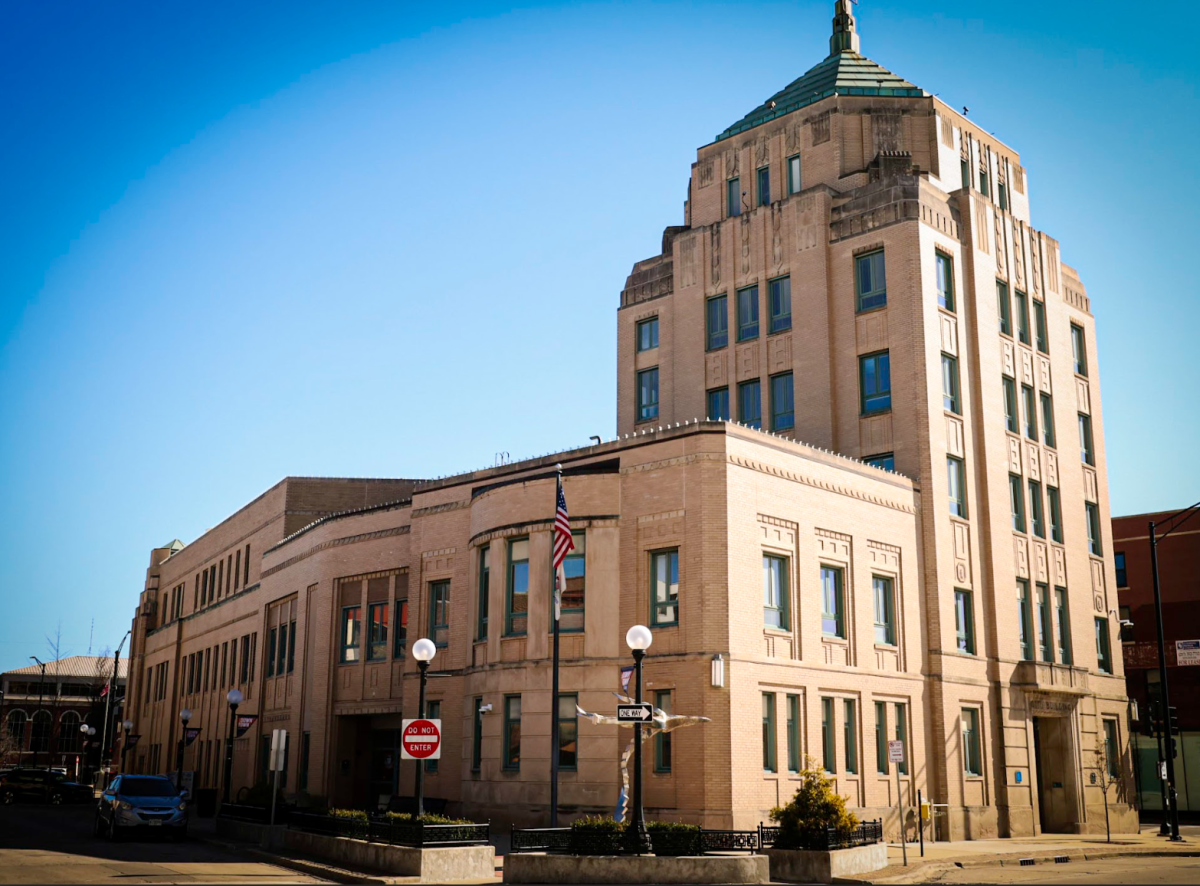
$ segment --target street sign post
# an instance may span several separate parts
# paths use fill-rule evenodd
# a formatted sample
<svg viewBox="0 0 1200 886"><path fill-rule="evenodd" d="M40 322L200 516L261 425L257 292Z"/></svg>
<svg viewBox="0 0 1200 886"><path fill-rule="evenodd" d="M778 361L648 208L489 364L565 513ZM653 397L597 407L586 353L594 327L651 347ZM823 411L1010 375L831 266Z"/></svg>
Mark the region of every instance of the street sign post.
<svg viewBox="0 0 1200 886"><path fill-rule="evenodd" d="M403 760L435 760L441 758L441 719L408 719L402 721L401 754Z"/></svg>
<svg viewBox="0 0 1200 886"><path fill-rule="evenodd" d="M270 824L274 827L275 819L276 801L278 790L279 773L285 769L285 762L287 758L287 744L288 734L286 729L273 729L271 738L268 763L268 768L272 775L272 789L270 815Z"/></svg>
<svg viewBox="0 0 1200 886"><path fill-rule="evenodd" d="M652 706L648 703L636 703L632 704L621 704L617 706L617 716L618 722L625 723L646 723L650 722L653 716L653 711Z"/></svg>
<svg viewBox="0 0 1200 886"><path fill-rule="evenodd" d="M907 853L904 814L904 803L900 780L900 765L904 760L904 742L900 740L888 740L888 757L889 763L895 765L897 794L897 802L900 836L902 847L903 864L907 867Z"/></svg>

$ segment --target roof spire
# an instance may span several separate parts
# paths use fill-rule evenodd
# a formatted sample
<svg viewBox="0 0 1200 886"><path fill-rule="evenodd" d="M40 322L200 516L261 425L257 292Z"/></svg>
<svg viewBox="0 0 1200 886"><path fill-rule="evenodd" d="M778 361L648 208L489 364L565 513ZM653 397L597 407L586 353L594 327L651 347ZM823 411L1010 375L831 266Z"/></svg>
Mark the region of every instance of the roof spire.
<svg viewBox="0 0 1200 886"><path fill-rule="evenodd" d="M833 19L833 31L830 41L830 57L845 51L860 53L860 39L855 27L855 20L851 10L851 4L854 0L835 0L835 15Z"/></svg>

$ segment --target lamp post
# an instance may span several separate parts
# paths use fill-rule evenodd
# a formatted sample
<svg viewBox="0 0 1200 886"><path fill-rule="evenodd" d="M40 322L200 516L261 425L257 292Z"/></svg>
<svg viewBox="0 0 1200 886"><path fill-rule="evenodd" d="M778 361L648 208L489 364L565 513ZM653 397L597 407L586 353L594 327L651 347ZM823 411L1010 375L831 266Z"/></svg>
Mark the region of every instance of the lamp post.
<svg viewBox="0 0 1200 886"><path fill-rule="evenodd" d="M230 726L224 765L224 779L222 803L227 805L230 801L234 740L236 736L236 711L243 699L243 694L239 689L233 688L227 694L227 700L230 710Z"/></svg>
<svg viewBox="0 0 1200 886"><path fill-rule="evenodd" d="M91 745L90 739L96 734L95 728L85 723L80 725L80 732L88 739L84 743L84 751L85 771L88 764L88 756L90 755Z"/></svg>
<svg viewBox="0 0 1200 886"><path fill-rule="evenodd" d="M30 659L40 666L39 690L38 709L30 723L30 740L33 746L34 727L37 720L37 714L41 712L43 700L45 670L47 666L37 656L31 655ZM38 761L40 756L40 743L33 747L34 755L33 767L37 768Z"/></svg>
<svg viewBox="0 0 1200 886"><path fill-rule="evenodd" d="M436 644L428 638L421 638L416 641L412 648L412 655L417 662L420 674L418 707L417 718L424 718L426 688L430 663L436 654ZM416 760L416 777L415 782L416 804L416 813L419 817L424 814L424 761Z"/></svg>
<svg viewBox="0 0 1200 886"><path fill-rule="evenodd" d="M176 786L178 791L183 791L182 778L184 754L187 726L192 716L191 710L187 708L183 708L180 712L181 728L181 733L178 746L177 759L177 782Z"/></svg>
<svg viewBox="0 0 1200 886"><path fill-rule="evenodd" d="M129 737L134 725L132 719L125 719L122 724L123 736L121 758L121 769L124 773L126 765L125 762L126 755L129 750Z"/></svg>
<svg viewBox="0 0 1200 886"><path fill-rule="evenodd" d="M645 826L642 787L643 773L642 750L642 725L639 720L633 724L634 738L633 821L626 825L626 849L634 854L647 854L653 849ZM635 664L635 702L642 703L642 661L652 642L652 633L645 625L633 625L626 634L626 643L632 652Z"/></svg>

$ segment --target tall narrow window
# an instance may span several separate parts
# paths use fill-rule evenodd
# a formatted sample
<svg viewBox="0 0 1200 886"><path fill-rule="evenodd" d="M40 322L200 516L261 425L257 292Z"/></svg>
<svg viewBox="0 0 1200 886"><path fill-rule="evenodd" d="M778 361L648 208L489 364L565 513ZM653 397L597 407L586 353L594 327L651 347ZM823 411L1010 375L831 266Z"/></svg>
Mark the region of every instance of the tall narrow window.
<svg viewBox="0 0 1200 886"><path fill-rule="evenodd" d="M1095 465L1095 457L1090 416L1083 413L1078 413L1078 422L1081 457L1082 462L1089 465Z"/></svg>
<svg viewBox="0 0 1200 886"><path fill-rule="evenodd" d="M775 722L775 693L762 692L762 750L763 770L767 772L777 772L776 753Z"/></svg>
<svg viewBox="0 0 1200 886"><path fill-rule="evenodd" d="M562 566L565 580L561 601L560 631L565 633L580 632L584 630L584 622L586 583L586 532L577 532L572 534L574 548L564 559Z"/></svg>
<svg viewBox="0 0 1200 886"><path fill-rule="evenodd" d="M654 349L658 347L659 341L659 320L657 316L636 323L636 348L638 352Z"/></svg>
<svg viewBox="0 0 1200 886"><path fill-rule="evenodd" d="M763 555L764 592L764 624L768 627L786 630L790 628L788 606L789 588L787 558L771 555Z"/></svg>
<svg viewBox="0 0 1200 886"><path fill-rule="evenodd" d="M280 634L276 668L276 675L283 675L285 672L288 644L288 625L285 623L279 626L279 634ZM370 651L368 646L368 653Z"/></svg>
<svg viewBox="0 0 1200 886"><path fill-rule="evenodd" d="M737 303L738 319L737 338L739 342L757 338L759 334L759 298L757 286L752 286L737 291Z"/></svg>
<svg viewBox="0 0 1200 886"><path fill-rule="evenodd" d="M707 418L713 420L729 420L731 416L729 405L729 387L724 387L707 391Z"/></svg>
<svg viewBox="0 0 1200 886"><path fill-rule="evenodd" d="M741 196L740 181L737 177L727 180L727 216L734 217L741 215Z"/></svg>
<svg viewBox="0 0 1200 886"><path fill-rule="evenodd" d="M873 575L872 581L874 598L875 643L885 645L896 645L895 605L892 579Z"/></svg>
<svg viewBox="0 0 1200 886"><path fill-rule="evenodd" d="M1063 530L1060 499L1059 490L1055 487L1047 487L1047 494L1051 539L1059 543L1063 543Z"/></svg>
<svg viewBox="0 0 1200 886"><path fill-rule="evenodd" d="M1033 303L1035 342L1038 351L1044 353L1048 353L1048 334L1045 307L1044 303L1035 299Z"/></svg>
<svg viewBox="0 0 1200 886"><path fill-rule="evenodd" d="M845 638L843 571L839 567L821 566L823 612L822 610L822 634L828 637Z"/></svg>
<svg viewBox="0 0 1200 886"><path fill-rule="evenodd" d="M975 654L975 643L973 625L973 609L972 594L969 590L955 589L955 612L956 642L958 651L968 654Z"/></svg>
<svg viewBox="0 0 1200 886"><path fill-rule="evenodd" d="M821 698L822 710L822 736L823 768L829 773L836 773L836 763L834 711L834 698Z"/></svg>
<svg viewBox="0 0 1200 886"><path fill-rule="evenodd" d="M999 206L1002 211L1007 210L1008 206L1006 184L1002 181L997 183Z"/></svg>
<svg viewBox="0 0 1200 886"><path fill-rule="evenodd" d="M578 736L577 695L573 694L560 694L558 701L558 761L559 769L571 771L577 769L578 753Z"/></svg>
<svg viewBox="0 0 1200 886"><path fill-rule="evenodd" d="M1042 418L1042 428L1043 444L1048 447L1055 448L1056 444L1056 440L1054 420L1052 398L1050 394L1045 393L1041 393L1040 398Z"/></svg>
<svg viewBox="0 0 1200 886"><path fill-rule="evenodd" d="M1099 617L1094 619L1098 671L1108 674L1113 673L1109 638L1109 627L1107 618Z"/></svg>
<svg viewBox="0 0 1200 886"><path fill-rule="evenodd" d="M1036 583L1037 603L1038 637L1041 661L1054 663L1054 642L1053 625L1051 617L1051 602L1049 598L1049 589L1047 585L1042 583Z"/></svg>
<svg viewBox="0 0 1200 886"><path fill-rule="evenodd" d="M1017 579L1017 595L1019 611L1019 637L1021 658L1028 661L1035 659L1033 642L1031 602L1029 596L1029 586L1027 581L1023 579Z"/></svg>
<svg viewBox="0 0 1200 886"><path fill-rule="evenodd" d="M988 172L984 169L980 169L979 174L979 189L981 194L986 197L989 196L989 177Z"/></svg>
<svg viewBox="0 0 1200 886"><path fill-rule="evenodd" d="M245 554L243 578L243 586L249 585L250 563L250 544L245 545Z"/></svg>
<svg viewBox="0 0 1200 886"><path fill-rule="evenodd" d="M524 635L527 629L529 578L529 540L525 538L508 541L508 576L506 600L506 612L505 635Z"/></svg>
<svg viewBox="0 0 1200 886"><path fill-rule="evenodd" d="M771 377L771 400L772 430L778 431L792 429L794 425L794 403L793 372L787 372Z"/></svg>
<svg viewBox="0 0 1200 886"><path fill-rule="evenodd" d="M769 333L775 333L790 330L792 325L791 306L790 277L782 277L769 282Z"/></svg>
<svg viewBox="0 0 1200 886"><path fill-rule="evenodd" d="M521 695L510 695L505 697L504 708L503 750L502 767L507 770L519 770L521 751Z"/></svg>
<svg viewBox="0 0 1200 886"><path fill-rule="evenodd" d="M757 169L756 173L758 197L758 206L768 205L771 201L770 194L770 180L769 167L765 166Z"/></svg>
<svg viewBox="0 0 1200 886"><path fill-rule="evenodd" d="M794 155L788 159L788 178L789 194L797 194L802 188L801 165L801 159L800 155Z"/></svg>
<svg viewBox="0 0 1200 886"><path fill-rule="evenodd" d="M961 414L961 408L959 390L959 377L956 357L943 353L941 357L942 361L942 377L944 409L957 414Z"/></svg>
<svg viewBox="0 0 1200 886"><path fill-rule="evenodd" d="M1016 309L1017 331L1018 340L1022 343L1027 345L1031 343L1028 299L1026 294L1019 291L1015 292Z"/></svg>
<svg viewBox="0 0 1200 886"><path fill-rule="evenodd" d="M1072 346L1074 370L1077 375L1088 376L1088 366L1085 334L1082 327L1072 323L1070 327Z"/></svg>
<svg viewBox="0 0 1200 886"><path fill-rule="evenodd" d="M272 627L268 632L268 647L266 665L266 675L268 678L274 676L275 672L275 663L278 628Z"/></svg>
<svg viewBox="0 0 1200 886"><path fill-rule="evenodd" d="M1019 433L1019 422L1015 380L1006 376L1002 376L1002 384L1006 424L1006 430L1015 433Z"/></svg>
<svg viewBox="0 0 1200 886"><path fill-rule="evenodd" d="M401 659L405 657L406 652L407 632L409 613L408 599L401 599L396 601L395 634L393 653L394 658Z"/></svg>
<svg viewBox="0 0 1200 886"><path fill-rule="evenodd" d="M981 738L979 727L979 710L974 708L962 708L961 715L964 768L965 774L969 776L982 776L982 767Z"/></svg>
<svg viewBox="0 0 1200 886"><path fill-rule="evenodd" d="M949 455L947 459L949 506L951 514L963 518L967 516L965 500L965 472L963 460Z"/></svg>
<svg viewBox="0 0 1200 886"><path fill-rule="evenodd" d="M367 657L367 661L379 661L386 660L388 655L389 604L384 602L370 604L368 608L369 622L369 635Z"/></svg>
<svg viewBox="0 0 1200 886"><path fill-rule="evenodd" d="M876 701L874 705L875 713L875 736L877 773L887 774L891 771L888 752L887 709L886 702Z"/></svg>
<svg viewBox="0 0 1200 886"><path fill-rule="evenodd" d="M672 765L672 735L668 732L660 732L655 737L655 756L654 763L656 772L663 773L671 773ZM655 694L655 706L667 714L672 714L672 690L658 690Z"/></svg>
<svg viewBox="0 0 1200 886"><path fill-rule="evenodd" d="M887 302L885 266L883 249L855 257L855 271L857 298L857 308L859 312L885 306Z"/></svg>
<svg viewBox="0 0 1200 886"><path fill-rule="evenodd" d="M728 343L728 308L726 295L720 295L707 299L706 304L706 350L712 350L726 347Z"/></svg>
<svg viewBox="0 0 1200 886"><path fill-rule="evenodd" d="M471 771L476 772L481 771L483 714L482 710L483 702L483 697L475 697L473 705L473 721L471 763Z"/></svg>
<svg viewBox="0 0 1200 886"><path fill-rule="evenodd" d="M239 548L236 552L234 571L234 589L238 590L241 576L242 551Z"/></svg>
<svg viewBox="0 0 1200 886"><path fill-rule="evenodd" d="M428 720L440 720L440 701L432 700L426 702L426 710L424 715ZM424 764L426 773L436 773L438 770L438 759L427 759Z"/></svg>
<svg viewBox="0 0 1200 886"><path fill-rule="evenodd" d="M342 607L341 632L341 653L340 660L344 663L359 662L361 655L359 647L361 626L360 610L359 606ZM246 661L244 655L243 664L243 679L245 679Z"/></svg>
<svg viewBox="0 0 1200 886"><path fill-rule="evenodd" d="M890 357L888 350L876 353L860 356L860 408L863 416L887 411L891 408Z"/></svg>
<svg viewBox="0 0 1200 886"><path fill-rule="evenodd" d="M1055 587L1055 602L1057 629L1059 662L1068 665L1072 663L1067 594L1066 589L1061 587Z"/></svg>
<svg viewBox="0 0 1200 886"><path fill-rule="evenodd" d="M936 281L939 306L949 311L955 311L953 268L953 260L942 252L935 252L936 272Z"/></svg>
<svg viewBox="0 0 1200 886"><path fill-rule="evenodd" d="M1128 587L1126 557L1124 552L1114 552L1114 558L1117 588L1123 588Z"/></svg>
<svg viewBox="0 0 1200 886"><path fill-rule="evenodd" d="M651 598L651 625L656 626L666 626L678 624L679 564L678 549L653 552L650 556Z"/></svg>
<svg viewBox="0 0 1200 886"><path fill-rule="evenodd" d="M1115 779L1120 777L1120 762L1117 723L1114 719L1105 718L1103 721L1106 767L1109 778Z"/></svg>
<svg viewBox="0 0 1200 886"><path fill-rule="evenodd" d="M800 772L800 749L799 708L799 695L790 694L786 696L787 712L787 736L788 768L790 772Z"/></svg>
<svg viewBox="0 0 1200 886"><path fill-rule="evenodd" d="M1017 532L1026 532L1026 526L1025 505L1022 478L1015 474L1009 474L1012 529Z"/></svg>
<svg viewBox="0 0 1200 886"><path fill-rule="evenodd" d="M1030 510L1031 526L1033 534L1044 539L1046 535L1041 484L1037 481L1028 480L1030 503Z"/></svg>
<svg viewBox="0 0 1200 886"><path fill-rule="evenodd" d="M490 547L485 545L479 549L478 558L478 569L477 622L476 639L481 641L487 639L488 633L488 619L490 588Z"/></svg>
<svg viewBox="0 0 1200 886"><path fill-rule="evenodd" d="M287 666L287 673L293 673L295 664L296 640L296 630L297 622L293 617L289 624L289 636Z"/></svg>
<svg viewBox="0 0 1200 886"><path fill-rule="evenodd" d="M1037 432L1037 422L1036 401L1033 388L1022 384L1022 395L1024 410L1024 433L1027 438L1036 441L1038 437Z"/></svg>
<svg viewBox="0 0 1200 886"><path fill-rule="evenodd" d="M450 607L449 597L450 591L450 580L443 580L430 583L429 588L430 599L429 622L429 636L438 648L448 647Z"/></svg>
<svg viewBox="0 0 1200 886"><path fill-rule="evenodd" d="M1101 531L1098 506L1091 502L1085 502L1085 512L1088 534L1088 545L1089 553L1098 556L1102 556Z"/></svg>
<svg viewBox="0 0 1200 886"><path fill-rule="evenodd" d="M900 774L908 775L909 739L907 732L907 726L906 705L902 703L895 703L896 727L895 735L896 739L902 742L903 753L902 758L898 765Z"/></svg>
<svg viewBox="0 0 1200 886"><path fill-rule="evenodd" d="M960 168L961 184L963 188L968 189L972 186L970 167L968 160L965 157L960 159Z"/></svg>
<svg viewBox="0 0 1200 886"><path fill-rule="evenodd" d="M853 774L858 774L857 743L857 731L856 702L852 699L844 699L844 744L846 773Z"/></svg>
<svg viewBox="0 0 1200 886"><path fill-rule="evenodd" d="M739 404L739 421L753 428L761 428L761 389L759 380L741 382L738 386Z"/></svg>
<svg viewBox="0 0 1200 886"><path fill-rule="evenodd" d="M637 372L636 380L637 386L637 422L653 420L659 416L659 371L657 366Z"/></svg>
<svg viewBox="0 0 1200 886"><path fill-rule="evenodd" d="M1002 334L1011 335L1011 306L1008 288L1006 284L1001 281L996 281L997 290L999 330Z"/></svg>

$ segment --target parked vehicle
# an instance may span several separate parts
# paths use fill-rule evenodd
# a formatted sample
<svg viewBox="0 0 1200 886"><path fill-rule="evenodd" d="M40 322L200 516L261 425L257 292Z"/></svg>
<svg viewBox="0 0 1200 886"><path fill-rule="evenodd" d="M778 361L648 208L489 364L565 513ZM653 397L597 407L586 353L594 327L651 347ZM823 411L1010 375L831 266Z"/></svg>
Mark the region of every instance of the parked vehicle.
<svg viewBox="0 0 1200 886"><path fill-rule="evenodd" d="M188 822L187 811L187 790L178 791L170 779L159 776L137 775L123 775L116 777L99 798L93 834L116 841L126 832L139 830L168 832L177 839L186 839Z"/></svg>
<svg viewBox="0 0 1200 886"><path fill-rule="evenodd" d="M55 805L74 802L87 802L92 800L94 793L90 786L70 781L63 774L50 770L26 768L18 768L0 775L0 804L9 805L19 802L47 802Z"/></svg>

